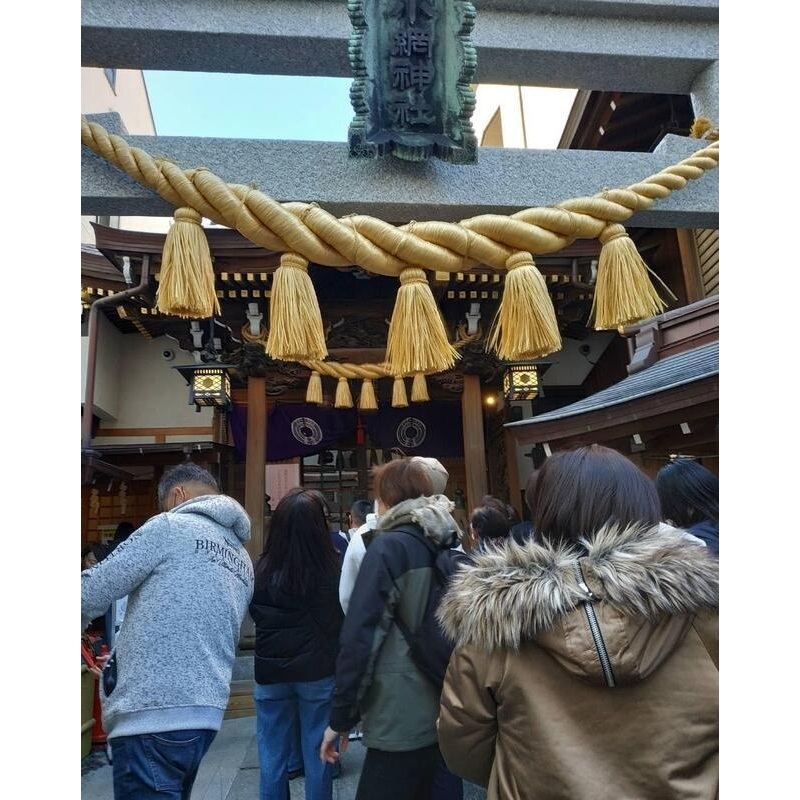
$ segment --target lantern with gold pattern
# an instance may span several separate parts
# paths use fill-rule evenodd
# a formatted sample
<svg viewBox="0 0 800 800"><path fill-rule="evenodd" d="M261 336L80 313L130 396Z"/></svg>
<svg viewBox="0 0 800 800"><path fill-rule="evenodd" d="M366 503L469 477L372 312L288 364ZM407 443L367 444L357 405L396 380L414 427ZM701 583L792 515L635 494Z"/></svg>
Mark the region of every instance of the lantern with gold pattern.
<svg viewBox="0 0 800 800"><path fill-rule="evenodd" d="M229 408L231 400L231 382L228 370L231 365L216 363L207 363L199 365L177 366L173 368L180 372L189 386L189 404L195 404L197 412L203 407Z"/></svg>
<svg viewBox="0 0 800 800"><path fill-rule="evenodd" d="M503 381L504 396L507 401L524 400L533 400L539 395L539 376L536 363L527 362L509 363L504 374Z"/></svg>

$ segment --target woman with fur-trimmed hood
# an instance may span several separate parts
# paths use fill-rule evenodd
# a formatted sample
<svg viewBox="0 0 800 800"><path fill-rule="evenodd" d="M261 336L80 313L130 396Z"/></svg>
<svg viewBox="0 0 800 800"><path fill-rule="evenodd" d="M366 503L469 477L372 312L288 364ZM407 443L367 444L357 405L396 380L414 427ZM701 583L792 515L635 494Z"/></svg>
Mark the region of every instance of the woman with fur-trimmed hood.
<svg viewBox="0 0 800 800"><path fill-rule="evenodd" d="M619 452L595 445L552 455L538 473L533 495L534 540L475 556L475 564L456 575L438 613L441 623L456 642L441 698L439 736L441 752L451 771L488 788L488 800L591 800L715 798L718 793L718 562L704 545L680 530L659 525L659 500L652 482Z"/></svg>

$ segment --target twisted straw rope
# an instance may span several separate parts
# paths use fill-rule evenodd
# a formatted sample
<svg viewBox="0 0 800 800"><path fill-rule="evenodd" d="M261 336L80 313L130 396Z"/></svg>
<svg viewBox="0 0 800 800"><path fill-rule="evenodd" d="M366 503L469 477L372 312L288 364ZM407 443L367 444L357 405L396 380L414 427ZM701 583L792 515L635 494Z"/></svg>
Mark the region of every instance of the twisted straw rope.
<svg viewBox="0 0 800 800"><path fill-rule="evenodd" d="M353 379L377 379L394 375L385 364L365 364L359 365L348 363L313 361L300 361L301 364L311 370L330 377Z"/></svg>
<svg viewBox="0 0 800 800"><path fill-rule="evenodd" d="M313 371L329 377L353 379L376 379L386 377L398 377L384 361L378 364L367 363L361 364L344 363L329 361L300 361L302 365ZM452 347L459 350L469 343L480 340L482 334L480 327L477 333L473 335L466 334L467 324L461 323L458 327L458 336ZM435 374L427 371L424 375ZM402 377L412 377L410 376L398 376Z"/></svg>
<svg viewBox="0 0 800 800"><path fill-rule="evenodd" d="M103 128L82 118L82 143L176 207L189 206L212 221L234 229L254 243L275 252L297 252L313 263L330 266L357 265L372 273L395 277L410 266L454 272L468 271L479 264L502 270L511 254L522 249L536 255L558 252L579 238L597 238L609 223L620 223L687 184L719 164L719 142L710 143L686 159L626 188L605 190L593 196L570 199L553 207L524 209L510 216L482 215L456 223L417 222L398 227L367 215L352 215L339 219L313 203L286 202L282 204L250 186L227 183L205 168L185 170L165 159L156 159Z"/></svg>

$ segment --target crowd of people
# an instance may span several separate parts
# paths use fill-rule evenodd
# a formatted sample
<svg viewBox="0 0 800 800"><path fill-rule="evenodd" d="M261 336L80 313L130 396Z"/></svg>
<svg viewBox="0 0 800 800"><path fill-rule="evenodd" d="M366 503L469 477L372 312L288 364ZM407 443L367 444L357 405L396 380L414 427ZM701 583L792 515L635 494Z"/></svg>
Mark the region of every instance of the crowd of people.
<svg viewBox="0 0 800 800"><path fill-rule="evenodd" d="M245 549L251 526L243 507L220 492L210 473L188 462L166 473L159 485L160 513L131 534L108 555L89 552L82 563L83 628L118 599L128 596L127 612L102 678L103 721L113 753L115 798L189 797L199 763L223 721L241 623L248 612L255 624L255 700L261 800L288 800L290 776L303 771L306 800L331 800L340 756L357 736L367 748L355 800L461 800L464 779L486 787L489 800L520 798L715 798L718 791L718 481L693 459L674 459L652 480L617 451L595 445L552 454L529 479L524 496L531 518L523 521L505 501L486 495L470 513L468 530L461 530L446 492L449 475L437 459L416 457L392 460L372 471L372 499L354 503L344 535L334 528L325 496L313 489L295 488L281 499L272 515L263 552L254 566Z"/></svg>

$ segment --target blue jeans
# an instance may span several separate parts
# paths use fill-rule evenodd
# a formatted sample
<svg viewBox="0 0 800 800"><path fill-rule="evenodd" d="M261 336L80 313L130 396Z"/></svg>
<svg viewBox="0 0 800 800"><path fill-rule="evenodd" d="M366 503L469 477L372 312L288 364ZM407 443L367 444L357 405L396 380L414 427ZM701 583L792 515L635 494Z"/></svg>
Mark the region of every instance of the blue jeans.
<svg viewBox="0 0 800 800"><path fill-rule="evenodd" d="M294 730L292 736L292 745L290 749L290 754L288 768L290 772L304 769L303 768L302 743L301 741L299 719L295 718Z"/></svg>
<svg viewBox="0 0 800 800"><path fill-rule="evenodd" d="M323 735L329 720L330 705L335 679L331 676L318 681L276 684L257 684L254 692L257 714L257 738L260 768L260 789L259 800L285 800L289 797L288 778L289 760L296 734L295 721L299 716L300 736L305 774L305 800L332 800L332 776L331 765L321 762L319 752Z"/></svg>
<svg viewBox="0 0 800 800"><path fill-rule="evenodd" d="M200 763L216 735L216 730L181 730L110 738L113 760L113 784L115 800L189 800Z"/></svg>

